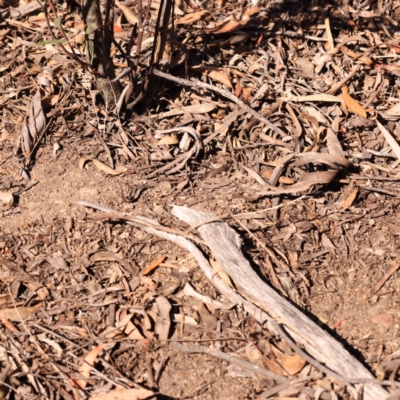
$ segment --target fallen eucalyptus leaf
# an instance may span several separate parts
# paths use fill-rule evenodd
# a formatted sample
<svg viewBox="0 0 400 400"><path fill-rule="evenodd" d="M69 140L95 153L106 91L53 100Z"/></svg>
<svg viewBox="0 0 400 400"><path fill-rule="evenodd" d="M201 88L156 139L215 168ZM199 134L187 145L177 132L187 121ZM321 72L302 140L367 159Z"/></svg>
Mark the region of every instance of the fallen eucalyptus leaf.
<svg viewBox="0 0 400 400"><path fill-rule="evenodd" d="M330 102L341 103L342 99L336 96L325 94L315 94L317 95L296 96L288 96L280 98L281 101L288 102Z"/></svg>

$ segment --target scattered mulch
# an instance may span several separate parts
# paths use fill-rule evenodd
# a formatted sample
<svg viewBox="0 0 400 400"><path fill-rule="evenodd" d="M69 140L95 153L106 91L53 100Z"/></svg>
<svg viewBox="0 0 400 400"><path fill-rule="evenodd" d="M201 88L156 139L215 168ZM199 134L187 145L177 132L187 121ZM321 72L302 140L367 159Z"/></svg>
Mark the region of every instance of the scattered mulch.
<svg viewBox="0 0 400 400"><path fill-rule="evenodd" d="M380 381L391 399L399 398L399 266L400 230L397 217L400 201L399 11L400 2L243 2L237 0L176 4L162 63L149 67L160 3L154 0L147 14L147 4L115 2L113 59L122 88L132 85L130 97L115 104L104 103L85 65L85 38L80 6L72 1L58 4L58 23L52 10L44 14L37 3L0 2L0 203L0 397L7 399L94 399L185 398L202 399L287 398L355 399L368 398L368 383L355 384L331 375L302 351L301 342L291 346L287 338L226 297L204 273L193 255L176 244L153 234L129 220L141 216L158 222L164 232L186 234L215 269L214 275L241 293L240 282L234 282L217 264L199 229L180 221L171 210L175 204L215 215L215 223L225 222L241 237L241 251L262 280L336 339ZM139 6L143 12L143 38L135 37L130 52L135 64L126 55ZM154 102L140 102L148 82L156 82ZM83 207L82 201L96 203L109 211ZM61 42L60 23L71 43Z"/></svg>

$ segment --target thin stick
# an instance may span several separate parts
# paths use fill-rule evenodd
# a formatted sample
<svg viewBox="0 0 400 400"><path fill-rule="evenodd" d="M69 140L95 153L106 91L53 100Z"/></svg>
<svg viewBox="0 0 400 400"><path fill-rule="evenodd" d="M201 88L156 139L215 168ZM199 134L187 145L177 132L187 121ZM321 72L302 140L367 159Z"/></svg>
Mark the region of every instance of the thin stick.
<svg viewBox="0 0 400 400"><path fill-rule="evenodd" d="M215 350L202 346L195 346L191 345L187 346L181 344L177 342L170 342L170 346L176 350L187 353L198 353L207 354L227 361L233 363L257 373L258 374L265 376L278 382L285 383L290 382L288 378L286 378L267 369L259 366L240 358L223 352L219 350Z"/></svg>
<svg viewBox="0 0 400 400"><path fill-rule="evenodd" d="M400 265L400 264L396 263L385 275L375 286L374 289L375 293L379 291L386 282L391 276L393 274L399 269Z"/></svg>
<svg viewBox="0 0 400 400"><path fill-rule="evenodd" d="M304 195L300 197L287 203L281 204L280 205L264 209L257 212L248 213L232 214L225 214L221 216L216 217L192 226L185 231L184 232L185 235L189 234L192 231L200 227L209 223L216 222L221 220L233 218L234 219L242 217L243 218L249 218L257 216L259 216L261 212L264 212L278 209L287 206L296 202L308 196Z"/></svg>
<svg viewBox="0 0 400 400"><path fill-rule="evenodd" d="M92 127L96 137L98 139L106 153L109 159L111 168L115 169L114 168L114 161L112 157L111 152L103 138L102 138L100 133L98 129L93 125L89 122L88 121L88 125L89 125Z"/></svg>
<svg viewBox="0 0 400 400"><path fill-rule="evenodd" d="M360 66L360 64L358 64L350 74L339 82L335 84L328 90L324 93L332 95L336 93L337 89L338 90L346 83L357 73Z"/></svg>
<svg viewBox="0 0 400 400"><path fill-rule="evenodd" d="M81 360L80 358L70 351L68 351L68 354L74 358L82 362L85 366L89 367L92 372L96 375L97 375L106 381L116 386L124 385L129 386L122 382L118 383L111 379L106 375L99 371L85 360ZM70 362L68 362L76 368L78 368L78 365ZM87 379L89 378L84 377Z"/></svg>
<svg viewBox="0 0 400 400"><path fill-rule="evenodd" d="M259 113L252 108L247 105L235 95L227 90L219 88L213 85L197 80L189 80L181 78L174 77L173 75L165 73L157 69L153 69L153 74L160 77L173 81L182 85L198 88L199 87L216 92L227 98L238 105L247 112L252 115L260 121L264 123L271 129L274 131L277 131L277 129L269 120L264 117Z"/></svg>
<svg viewBox="0 0 400 400"><path fill-rule="evenodd" d="M95 203L87 201L79 201L76 203L84 206L89 207L102 211L105 214L97 214L97 219L115 219L124 220L128 224L140 227L140 228L147 227L163 232L169 233L182 236L187 236L184 232L177 229L169 228L158 224L152 223L145 219L135 217L125 213L120 212L111 208ZM189 236L189 238L198 243L202 241L192 235ZM96 216L93 217L96 218Z"/></svg>
<svg viewBox="0 0 400 400"><path fill-rule="evenodd" d="M162 167L154 171L147 176L147 178L151 178L161 173L169 170L174 166L185 160L186 160L192 156L194 148L180 155L174 160Z"/></svg>
<svg viewBox="0 0 400 400"><path fill-rule="evenodd" d="M36 327L36 328L48 333L53 336L56 337L61 340L64 341L74 347L81 347L68 339L67 338L52 331L35 323L32 323L32 326Z"/></svg>

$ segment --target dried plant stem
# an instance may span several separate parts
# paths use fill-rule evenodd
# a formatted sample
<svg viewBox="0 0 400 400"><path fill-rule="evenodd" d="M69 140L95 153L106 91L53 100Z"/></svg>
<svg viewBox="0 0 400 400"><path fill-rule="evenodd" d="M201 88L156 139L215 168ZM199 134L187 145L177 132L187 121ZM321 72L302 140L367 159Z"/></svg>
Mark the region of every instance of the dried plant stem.
<svg viewBox="0 0 400 400"><path fill-rule="evenodd" d="M243 359L230 354L227 354L221 351L208 348L203 346L187 345L183 345L177 342L170 342L170 346L176 350L187 353L199 353L206 354L222 359L231 363L233 363L257 373L258 374L262 375L281 383L286 383L290 382L289 379L284 377L265 368L259 366Z"/></svg>
<svg viewBox="0 0 400 400"><path fill-rule="evenodd" d="M203 82L194 79L190 80L175 77L172 75L153 68L153 74L162 78L173 81L182 85L187 86L198 88L202 88L216 92L234 102L244 110L252 115L260 121L267 125L268 127L274 131L278 130L274 125L259 113L252 108L247 105L241 100L236 96L228 90L219 88L213 85Z"/></svg>

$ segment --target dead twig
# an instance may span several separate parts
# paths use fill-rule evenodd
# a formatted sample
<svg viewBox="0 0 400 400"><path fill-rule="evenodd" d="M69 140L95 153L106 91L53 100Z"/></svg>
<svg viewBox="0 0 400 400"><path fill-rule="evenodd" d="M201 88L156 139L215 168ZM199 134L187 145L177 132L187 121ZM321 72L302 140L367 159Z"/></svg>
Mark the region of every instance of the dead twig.
<svg viewBox="0 0 400 400"><path fill-rule="evenodd" d="M249 113L259 120L265 124L274 131L278 130L269 120L264 117L259 113L252 108L247 105L241 100L236 96L228 90L219 88L213 85L193 79L189 80L181 78L174 77L173 75L165 73L159 70L155 69L153 71L154 75L173 81L182 85L197 88L202 88L216 92L223 96L227 98L239 106L245 111Z"/></svg>
<svg viewBox="0 0 400 400"><path fill-rule="evenodd" d="M167 171L170 170L168 173L172 173L177 171L181 169L191 157L194 153L196 149L192 148L191 150L180 155L174 160L162 167L153 172L148 175L148 178L151 178L159 174ZM178 166L172 169L171 168L178 164Z"/></svg>
<svg viewBox="0 0 400 400"><path fill-rule="evenodd" d="M331 95L335 94L338 90L340 90L342 86L348 82L358 71L360 67L360 64L357 64L354 68L352 72L350 72L350 74L339 82L335 84L328 90L324 93Z"/></svg>
<svg viewBox="0 0 400 400"><path fill-rule="evenodd" d="M392 266L392 267L379 282L375 285L374 290L375 293L379 291L389 278L399 269L400 265L399 262Z"/></svg>
<svg viewBox="0 0 400 400"><path fill-rule="evenodd" d="M214 357L222 359L231 363L237 364L243 368L250 370L258 374L265 376L278 382L285 383L291 382L286 378L267 369L240 358L223 352L219 350L212 349L202 346L187 345L183 345L175 341L172 342L170 342L170 346L176 350L186 353L198 353L210 355Z"/></svg>

